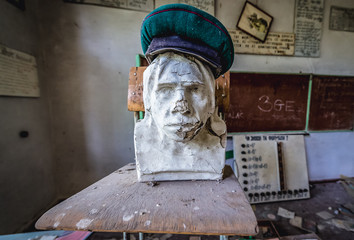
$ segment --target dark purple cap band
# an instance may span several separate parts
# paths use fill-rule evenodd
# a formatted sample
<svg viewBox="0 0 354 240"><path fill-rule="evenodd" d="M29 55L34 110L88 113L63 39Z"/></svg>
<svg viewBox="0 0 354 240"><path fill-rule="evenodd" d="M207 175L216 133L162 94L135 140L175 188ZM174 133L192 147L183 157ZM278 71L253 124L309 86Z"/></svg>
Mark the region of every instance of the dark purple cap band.
<svg viewBox="0 0 354 240"><path fill-rule="evenodd" d="M162 37L157 37L153 38L145 54L146 58L150 64L156 56L161 53L169 51L173 51L187 54L192 55L204 62L209 64L214 74L214 76L218 76L220 73L222 68L221 59L217 51L213 49L202 43L183 38L179 36L166 36Z"/></svg>

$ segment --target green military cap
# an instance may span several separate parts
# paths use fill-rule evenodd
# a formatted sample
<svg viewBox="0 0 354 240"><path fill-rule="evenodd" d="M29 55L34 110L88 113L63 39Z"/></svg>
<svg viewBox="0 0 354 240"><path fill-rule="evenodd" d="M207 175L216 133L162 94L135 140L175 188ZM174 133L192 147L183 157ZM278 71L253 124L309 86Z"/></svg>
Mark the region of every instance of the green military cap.
<svg viewBox="0 0 354 240"><path fill-rule="evenodd" d="M193 55L210 65L214 73L215 77L217 77L229 70L232 65L234 58L234 50L232 40L228 32L221 22L211 15L194 7L184 4L169 4L160 7L151 12L144 18L141 29L141 42L143 51L149 63L159 54L168 51L175 51Z"/></svg>

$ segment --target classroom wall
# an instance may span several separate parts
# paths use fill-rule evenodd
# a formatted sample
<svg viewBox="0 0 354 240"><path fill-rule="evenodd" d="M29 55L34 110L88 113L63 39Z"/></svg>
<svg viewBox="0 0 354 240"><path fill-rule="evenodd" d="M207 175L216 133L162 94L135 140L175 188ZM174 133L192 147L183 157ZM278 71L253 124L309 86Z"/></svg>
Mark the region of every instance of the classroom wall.
<svg viewBox="0 0 354 240"><path fill-rule="evenodd" d="M41 69L50 97L49 102L51 118L51 129L56 181L60 197L67 197L73 194L126 164L134 161L134 148L133 143L134 119L133 114L127 110L127 95L129 68L135 66L135 55L141 52L139 32L142 20L147 13L127 10L79 4L65 3L59 0L53 1L47 1L41 0L39 7L39 35L40 57L44 63Z"/></svg>
<svg viewBox="0 0 354 240"><path fill-rule="evenodd" d="M36 55L41 88L41 97L36 99L8 97L0 97L0 174L0 206L6 206L5 212L0 215L0 233L15 232L17 226L27 221L39 211L47 206L54 198L68 197L126 164L134 161L133 131L134 126L133 113L127 111L127 93L129 68L135 65L135 54L142 53L139 33L142 20L148 13L128 10L78 4L65 3L61 0L48 1L26 1L27 9L24 13L4 1L0 2L0 43L16 49ZM231 71L244 71L354 75L353 63L354 33L329 31L328 25L330 5L349 7L354 8L354 2L349 0L325 0L325 15L320 58L306 58L250 55L238 54ZM340 173L353 176L353 156L354 132L336 133L313 133L305 137L310 179L314 180L338 178ZM273 15L274 19L272 31L292 32L295 0L252 0L261 8ZM245 0L216 0L216 16L229 28L234 28ZM19 139L18 132L23 129L29 130L30 137L26 139ZM162 0L157 0L155 5L161 5Z"/></svg>
<svg viewBox="0 0 354 240"><path fill-rule="evenodd" d="M350 8L354 8L354 1L346 0L325 0L324 17L322 37L320 50L321 54L319 58L290 57L253 55L239 54L235 56L235 61L230 71L270 72L285 73L305 73L354 76L354 32L337 31L329 30L329 22L330 6L338 6ZM342 174L349 176L354 176L354 152L351 150L354 145L354 131L347 132L312 133L308 136L305 136L305 145L307 156L309 176L311 180L337 179ZM252 0L252 2L275 18L271 27L271 31L278 32L293 32L295 4L295 0L288 1L276 0ZM216 17L228 28L234 29L240 14L244 1L225 1L219 0L216 5Z"/></svg>
<svg viewBox="0 0 354 240"><path fill-rule="evenodd" d="M51 126L53 153L55 157L56 178L59 194L64 197L68 196L101 178L118 168L134 160L133 131L133 113L126 111L128 79L128 69L135 65L135 54L142 53L139 33L142 20L148 13L136 11L78 4L65 3L59 0L51 2L40 0L39 11L39 44L44 65L41 70L50 95ZM279 72L354 75L354 71L351 67L354 61L352 51L354 39L353 33L329 31L328 26L330 5L353 7L353 2L341 0L334 1L326 0L325 15L320 58L308 58L252 55L238 54L230 71ZM335 159L329 156L337 156L335 146L351 146L354 142L354 133L312 133L305 138L308 157L310 180L338 178L340 174L352 175L353 170L353 153L349 151L342 152L342 157ZM272 31L293 32L293 17L295 1L267 0L252 1L274 16ZM216 15L227 28L234 28L243 5L244 1L220 0L216 2ZM318 167L318 162L327 163L337 162L339 167L335 169L327 168L325 163ZM156 6L166 3L166 1L156 0ZM322 145L314 147L316 142L322 142ZM343 39L342 43L338 46L338 39ZM345 134L345 142L341 140ZM329 149L329 144L335 148Z"/></svg>
<svg viewBox="0 0 354 240"><path fill-rule="evenodd" d="M48 96L45 91L42 79L40 77L41 97L37 98L8 97L0 96L0 210L0 234L12 233L20 231L24 228L51 204L56 198L53 174L53 161L50 140L50 133L48 103ZM26 1L27 7L26 11L22 11L5 1L0 1L0 44L28 53L37 57L37 32L35 19L37 8L36 1ZM20 138L19 131L28 131L29 135L27 138Z"/></svg>

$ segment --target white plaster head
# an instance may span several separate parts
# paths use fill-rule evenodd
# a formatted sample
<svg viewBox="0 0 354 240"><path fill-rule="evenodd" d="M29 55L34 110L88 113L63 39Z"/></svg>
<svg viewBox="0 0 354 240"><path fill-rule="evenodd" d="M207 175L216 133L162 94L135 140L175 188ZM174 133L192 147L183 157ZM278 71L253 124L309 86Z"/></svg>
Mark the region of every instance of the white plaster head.
<svg viewBox="0 0 354 240"><path fill-rule="evenodd" d="M215 79L213 74L208 65L189 55L178 54L173 52L167 52L157 56L154 60L144 72L144 88L143 92L145 108L145 116L144 120L149 124L155 124L161 137L166 136L171 139L178 142L187 142L191 140L205 127L212 135L219 136L226 133L226 127L223 121L218 117L215 102Z"/></svg>

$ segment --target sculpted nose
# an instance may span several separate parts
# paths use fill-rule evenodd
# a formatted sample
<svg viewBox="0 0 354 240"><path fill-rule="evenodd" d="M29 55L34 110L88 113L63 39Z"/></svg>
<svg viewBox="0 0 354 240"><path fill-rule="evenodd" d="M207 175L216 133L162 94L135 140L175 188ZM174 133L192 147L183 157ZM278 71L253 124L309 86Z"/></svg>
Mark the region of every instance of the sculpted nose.
<svg viewBox="0 0 354 240"><path fill-rule="evenodd" d="M172 111L173 112L175 113L178 112L182 114L189 114L191 112L189 108L188 103L186 100L178 100L175 104L175 105Z"/></svg>
<svg viewBox="0 0 354 240"><path fill-rule="evenodd" d="M184 114L189 114L191 112L189 106L188 107L188 102L185 97L185 92L182 90L180 90L176 92L177 96L176 95L176 100L175 105L172 111L173 112L178 112Z"/></svg>

